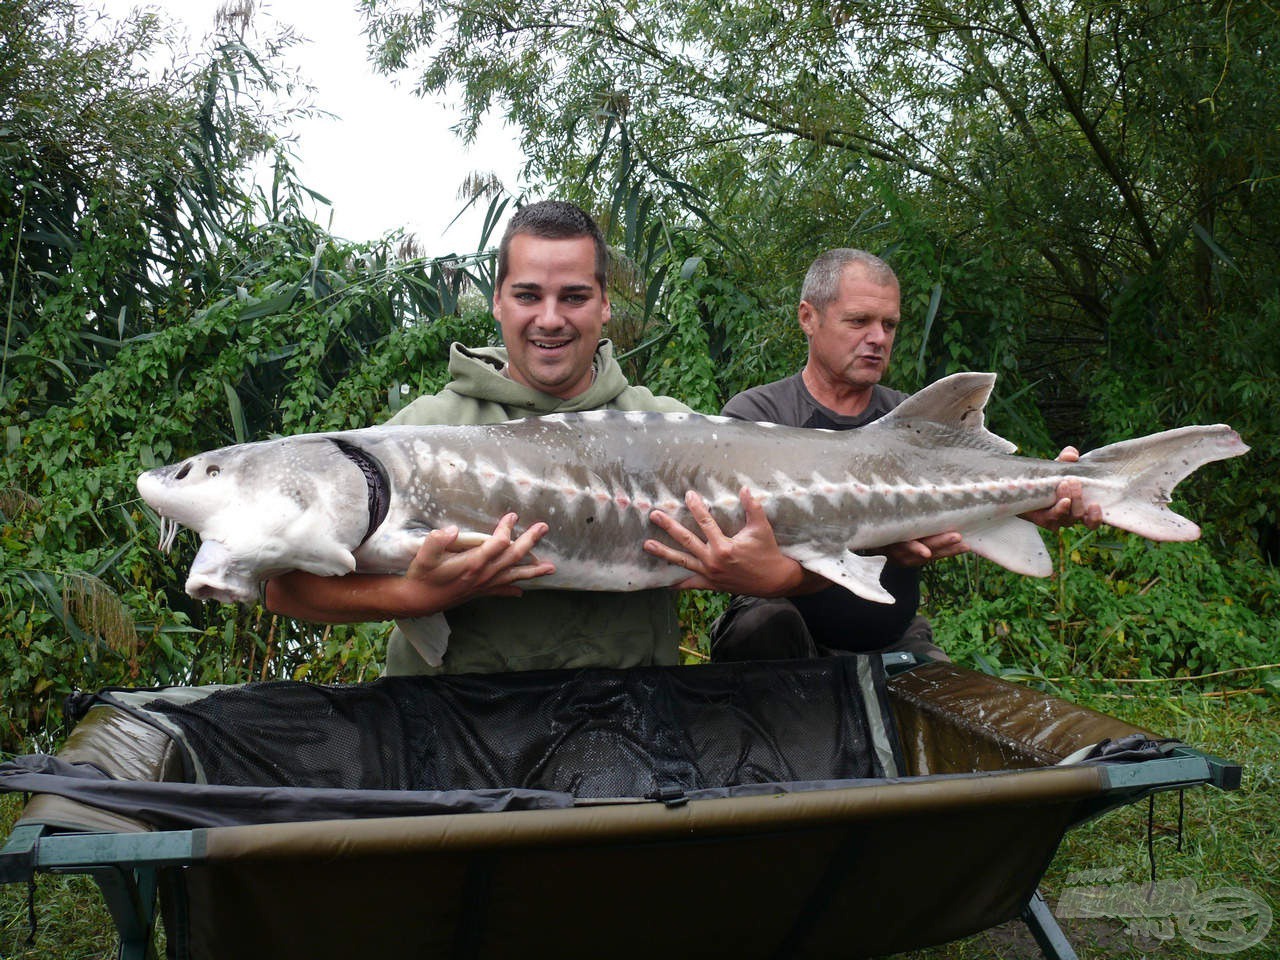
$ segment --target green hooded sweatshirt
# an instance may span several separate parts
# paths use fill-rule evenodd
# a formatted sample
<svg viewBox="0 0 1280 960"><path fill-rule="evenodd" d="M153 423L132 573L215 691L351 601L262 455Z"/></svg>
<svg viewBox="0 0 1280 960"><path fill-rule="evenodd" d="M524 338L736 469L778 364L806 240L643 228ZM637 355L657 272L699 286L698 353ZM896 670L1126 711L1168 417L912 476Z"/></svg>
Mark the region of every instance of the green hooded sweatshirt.
<svg viewBox="0 0 1280 960"><path fill-rule="evenodd" d="M677 664L679 631L674 595L669 589L616 593L534 589L519 597L484 597L446 611L448 642L441 667L431 667L398 627L389 640L386 675L481 672L588 667L618 667ZM678 401L629 384L612 353L612 343L603 339L596 350L594 383L582 394L563 400L515 382L504 374L507 356L505 348L468 348L456 343L451 346L449 370L452 381L437 394L418 398L391 418L390 424L413 425L496 423L530 416L604 409L631 411L682 412L690 409Z"/></svg>

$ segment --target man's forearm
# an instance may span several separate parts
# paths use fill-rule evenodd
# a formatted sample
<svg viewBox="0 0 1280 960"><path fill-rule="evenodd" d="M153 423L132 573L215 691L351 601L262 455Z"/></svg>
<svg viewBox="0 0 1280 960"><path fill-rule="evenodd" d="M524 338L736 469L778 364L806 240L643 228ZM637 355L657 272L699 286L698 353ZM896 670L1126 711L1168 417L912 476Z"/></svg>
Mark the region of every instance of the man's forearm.
<svg viewBox="0 0 1280 960"><path fill-rule="evenodd" d="M411 607L406 603L405 578L398 574L349 574L345 576L320 576L302 571L292 571L268 581L265 586L265 605L271 612L313 622L328 623L347 623L375 621L428 615L439 610L423 609L421 595L417 596L418 603Z"/></svg>

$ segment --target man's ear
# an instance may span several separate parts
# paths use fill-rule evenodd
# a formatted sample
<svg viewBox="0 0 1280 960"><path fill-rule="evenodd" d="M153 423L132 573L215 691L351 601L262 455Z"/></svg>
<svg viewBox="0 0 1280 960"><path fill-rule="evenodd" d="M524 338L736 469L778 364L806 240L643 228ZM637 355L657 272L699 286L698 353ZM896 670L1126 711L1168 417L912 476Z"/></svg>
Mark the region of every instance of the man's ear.
<svg viewBox="0 0 1280 960"><path fill-rule="evenodd" d="M799 302L798 311L798 317L799 325L802 331L807 337L811 337L819 321L818 311L810 302L803 300Z"/></svg>
<svg viewBox="0 0 1280 960"><path fill-rule="evenodd" d="M609 299L607 293L602 293L603 302L602 317L603 315L602 325L607 325L611 318L611 304Z"/></svg>

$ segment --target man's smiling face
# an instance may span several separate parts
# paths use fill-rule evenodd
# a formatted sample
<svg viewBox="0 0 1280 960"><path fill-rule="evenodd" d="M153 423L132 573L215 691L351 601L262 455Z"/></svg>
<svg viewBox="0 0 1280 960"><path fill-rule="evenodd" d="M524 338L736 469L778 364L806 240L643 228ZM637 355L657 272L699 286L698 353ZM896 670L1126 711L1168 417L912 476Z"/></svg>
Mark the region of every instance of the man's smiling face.
<svg viewBox="0 0 1280 960"><path fill-rule="evenodd" d="M595 277L595 246L591 238L549 239L519 233L510 240L507 273L494 298L493 313L500 326L508 354L509 374L514 381L564 400L579 395L592 384L594 353L611 312L607 297Z"/></svg>

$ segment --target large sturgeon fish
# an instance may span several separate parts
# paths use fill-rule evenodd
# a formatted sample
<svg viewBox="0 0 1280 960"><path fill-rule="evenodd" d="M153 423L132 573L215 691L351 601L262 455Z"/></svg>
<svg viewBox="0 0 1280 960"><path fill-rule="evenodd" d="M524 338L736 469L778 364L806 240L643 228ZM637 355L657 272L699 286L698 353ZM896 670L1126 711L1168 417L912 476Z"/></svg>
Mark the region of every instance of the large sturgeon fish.
<svg viewBox="0 0 1280 960"><path fill-rule="evenodd" d="M781 550L803 566L872 601L893 602L879 581L885 558L858 552L957 529L973 552L1021 574L1049 576L1053 566L1035 526L1017 515L1053 504L1060 481L1078 477L1087 500L1100 505L1104 522L1154 540L1195 540L1200 528L1166 507L1175 484L1206 463L1243 454L1249 449L1227 425L1185 427L1105 446L1068 463L1013 456L1015 446L984 427L984 410L996 375L964 372L938 381L909 398L881 420L851 432L802 429L691 414L598 412L533 418L486 426L393 426L307 435L226 447L141 475L139 493L161 516L161 548L169 549L179 524L197 531L203 541L185 585L189 595L226 601L252 601L262 580L295 568L322 575L403 571L430 530L452 524L464 531L463 542L478 542L505 512L515 511L524 525L544 519L551 528L535 549L539 559L553 561L556 572L521 587L624 591L671 586L688 572L644 552L643 540L661 535L648 516L657 507L696 530L682 495L698 491L726 533L736 532L744 522L738 491L750 487L768 515ZM447 637L437 616L432 640L417 645L437 661Z"/></svg>

